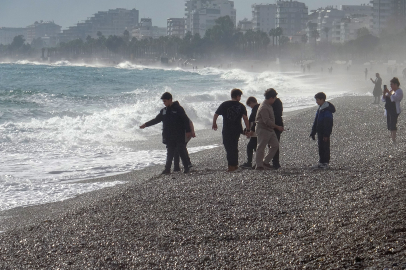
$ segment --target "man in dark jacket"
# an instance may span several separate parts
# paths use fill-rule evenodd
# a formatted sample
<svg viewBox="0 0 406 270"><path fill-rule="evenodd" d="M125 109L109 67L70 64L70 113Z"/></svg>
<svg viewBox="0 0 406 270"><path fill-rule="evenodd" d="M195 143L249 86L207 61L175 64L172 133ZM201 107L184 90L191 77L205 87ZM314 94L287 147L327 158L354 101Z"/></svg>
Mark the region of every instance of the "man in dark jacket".
<svg viewBox="0 0 406 270"><path fill-rule="evenodd" d="M313 168L321 168L326 169L329 167L330 155L330 136L332 132L333 124L333 114L336 110L333 104L326 101L326 96L324 92L320 92L315 95L316 102L319 106L315 118L310 136L314 141L316 133L318 137L319 157L319 164Z"/></svg>
<svg viewBox="0 0 406 270"><path fill-rule="evenodd" d="M275 125L279 126L284 127L282 116L283 112L283 105L280 99L278 98L276 98L276 99L272 106L273 108L275 119ZM273 158L272 162L273 164L273 168L277 170L278 169L281 167L279 159L280 153L279 147L278 150ZM283 132L276 128L274 129L279 142L280 142L280 138L282 133Z"/></svg>
<svg viewBox="0 0 406 270"><path fill-rule="evenodd" d="M188 165L188 160L185 139L192 137L189 120L183 108L180 106L178 101L173 102L171 93L165 92L161 98L165 106L156 117L156 118L149 121L140 126L141 129L163 122L163 130L162 134L163 138L163 143L166 144L167 150L167 155L165 169L162 174L169 174L174 156L176 151L178 151L184 167L184 173L188 173L190 169Z"/></svg>
<svg viewBox="0 0 406 270"><path fill-rule="evenodd" d="M260 105L255 97L249 97L246 102L246 105L249 106L252 110L249 119L250 129L248 135L250 139L247 145L247 162L241 165L240 167L246 169L250 169L253 167L252 164L253 152L256 151L257 145L257 138L255 134L255 127L256 125L255 120L258 108Z"/></svg>

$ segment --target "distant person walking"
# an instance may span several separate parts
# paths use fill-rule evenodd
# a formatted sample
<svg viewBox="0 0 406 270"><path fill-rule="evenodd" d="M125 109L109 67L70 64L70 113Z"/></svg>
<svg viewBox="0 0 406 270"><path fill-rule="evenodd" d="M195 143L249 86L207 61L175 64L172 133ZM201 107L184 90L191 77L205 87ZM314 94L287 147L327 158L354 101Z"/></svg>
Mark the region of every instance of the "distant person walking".
<svg viewBox="0 0 406 270"><path fill-rule="evenodd" d="M370 79L374 85L375 85L373 90L374 102L373 104L379 104L379 100L382 92L382 78L381 78L379 73L376 73L376 77L375 82L371 77Z"/></svg>
<svg viewBox="0 0 406 270"><path fill-rule="evenodd" d="M258 109L260 105L255 97L249 97L246 102L247 106L251 107L252 111L249 117L249 121L250 129L247 135L250 139L247 145L247 162L241 165L240 167L246 169L250 169L254 166L252 164L253 156L253 152L256 151L257 147L257 138L255 134L255 130L256 126L255 120L257 113Z"/></svg>
<svg viewBox="0 0 406 270"><path fill-rule="evenodd" d="M182 107L180 106L178 101L172 102L172 95L168 92L166 92L160 97L165 106L159 113L156 118L149 121L140 126L141 129L163 122L163 130L162 134L163 138L163 143L166 144L167 150L167 154L165 168L162 174L170 174L173 159L176 151L178 152L182 161L184 168L184 173L188 173L190 169L188 165L188 159L185 138L190 138L192 135L190 125L190 121Z"/></svg>
<svg viewBox="0 0 406 270"><path fill-rule="evenodd" d="M275 124L275 120L274 111L272 107L276 99L277 93L273 88L266 90L265 95L265 100L261 104L258 109L256 120L256 132L258 141L256 155L256 170L272 169L270 162L274 157L279 148L279 144L278 139L276 135L275 128L281 132L285 129L284 128ZM268 153L265 157L265 150L268 146L269 149Z"/></svg>
<svg viewBox="0 0 406 270"><path fill-rule="evenodd" d="M333 114L336 111L334 105L326 101L326 93L320 92L315 95L316 102L319 106L318 110L317 110L315 119L313 124L312 129L310 136L314 141L316 133L318 137L319 161L318 165L314 166L313 168L327 169L329 167L330 157L330 137L332 132L333 124Z"/></svg>
<svg viewBox="0 0 406 270"><path fill-rule="evenodd" d="M382 99L385 103L385 106L387 118L387 129L391 132L391 136L393 144L397 144L396 143L397 123L398 117L401 112L401 108L400 103L403 98L403 91L400 87L400 83L398 78L394 77L390 82L391 90L388 90L385 84Z"/></svg>
<svg viewBox="0 0 406 270"><path fill-rule="evenodd" d="M213 120L212 129L216 131L218 129L217 124L217 120L220 115L223 116L223 125L222 134L224 147L225 147L228 164L228 172L234 171L238 169L238 144L239 138L243 131L241 121L242 118L245 122L246 130L249 130L249 120L248 120L246 107L240 102L243 92L239 89L233 89L231 92L231 100L223 102L216 111L214 115Z"/></svg>

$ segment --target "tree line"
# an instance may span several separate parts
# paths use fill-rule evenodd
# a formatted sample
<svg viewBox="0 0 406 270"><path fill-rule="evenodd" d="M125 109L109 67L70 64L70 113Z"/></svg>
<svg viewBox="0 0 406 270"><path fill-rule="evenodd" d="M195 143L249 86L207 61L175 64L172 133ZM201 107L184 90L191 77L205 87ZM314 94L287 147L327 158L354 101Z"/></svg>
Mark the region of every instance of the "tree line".
<svg viewBox="0 0 406 270"><path fill-rule="evenodd" d="M363 61L371 59L382 60L393 58L398 54L405 55L406 51L404 44L406 40L406 28L400 32L383 32L379 38L371 34L368 29L364 28L358 30L357 38L344 43L315 42L321 35L316 29L307 34L303 34L300 42L291 42L289 38L284 36L282 28L276 28L267 33L260 31L249 30L244 33L236 29L229 16L217 18L215 26L207 30L203 38L198 34L193 35L189 32L182 38L171 36L166 36L155 39L151 38L140 39L132 38L126 29L122 35L113 35L106 37L99 31L96 37L87 36L86 40L78 39L67 42L62 42L56 47L44 48L41 38L36 39L30 44L25 43L24 36L17 36L10 45L0 45L0 57L28 57L37 56L41 49L45 57L50 57L54 59L110 59L121 60L156 59L163 57L178 59L254 59L269 60L277 58L298 61L309 59L324 60L350 59ZM326 34L329 30L325 29Z"/></svg>

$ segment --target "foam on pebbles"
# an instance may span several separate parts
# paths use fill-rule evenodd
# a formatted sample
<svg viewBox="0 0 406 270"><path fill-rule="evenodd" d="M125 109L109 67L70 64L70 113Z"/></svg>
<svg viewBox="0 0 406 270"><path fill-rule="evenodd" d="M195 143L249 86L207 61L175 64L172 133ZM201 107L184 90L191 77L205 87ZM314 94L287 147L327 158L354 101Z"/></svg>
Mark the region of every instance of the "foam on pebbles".
<svg viewBox="0 0 406 270"><path fill-rule="evenodd" d="M94 192L63 202L20 209L5 213L9 217L1 221L0 230L7 230L0 235L0 269L7 269L256 269L406 269L406 206L405 185L406 169L405 153L406 137L403 131L405 124L404 114L399 117L399 134L397 147L390 143L382 106L371 105L372 98L349 97L334 100L337 109L331 147L332 153L331 168L327 170L310 170L310 166L317 163L317 144L308 138L316 108L288 116L284 122L291 129L282 135L281 154L282 169L275 171L255 171L249 170L227 173L224 151L221 147L192 155L193 171L187 175L177 173L160 177L161 166L105 179L130 182L127 184ZM240 142L240 163L245 162L246 139ZM213 131L215 144L221 142L220 133Z"/></svg>

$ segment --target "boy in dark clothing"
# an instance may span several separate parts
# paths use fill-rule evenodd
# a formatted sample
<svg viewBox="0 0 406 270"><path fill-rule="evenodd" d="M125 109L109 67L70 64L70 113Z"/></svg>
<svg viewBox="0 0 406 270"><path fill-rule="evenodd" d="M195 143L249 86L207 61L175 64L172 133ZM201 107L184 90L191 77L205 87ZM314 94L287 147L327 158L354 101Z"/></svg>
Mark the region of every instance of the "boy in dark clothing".
<svg viewBox="0 0 406 270"><path fill-rule="evenodd" d="M249 122L250 128L248 136L250 137L249 143L247 145L247 162L240 166L242 168L246 169L250 169L253 167L252 164L253 152L256 151L257 145L257 138L255 134L255 127L256 125L255 120L258 108L260 105L255 97L249 97L246 102L247 106L251 107L252 110L249 118Z"/></svg>
<svg viewBox="0 0 406 270"><path fill-rule="evenodd" d="M190 169L188 165L188 161L185 138L191 138L191 132L189 120L183 108L180 106L178 101L173 102L171 93L165 92L161 98L165 106L156 117L156 118L149 121L140 126L141 129L163 122L163 130L162 134L163 138L163 143L166 144L167 150L167 155L165 169L161 174L169 174L174 156L176 151L178 151L184 167L184 173L188 173Z"/></svg>
<svg viewBox="0 0 406 270"><path fill-rule="evenodd" d="M278 98L277 97L275 101L272 105L274 113L275 119L275 125L279 126L284 127L282 116L283 112L283 105L280 99ZM278 169L281 167L279 158L280 154L280 151L278 147L278 150L273 158L272 162L273 164L273 168L277 170ZM279 142L280 142L280 138L282 133L280 130L275 128L275 133Z"/></svg>
<svg viewBox="0 0 406 270"><path fill-rule="evenodd" d="M310 136L314 141L316 133L318 137L319 157L319 164L313 167L318 168L326 169L329 167L330 155L330 136L332 132L333 124L333 114L336 111L334 105L326 101L326 96L324 92L320 92L315 95L316 102L319 106L316 115Z"/></svg>
<svg viewBox="0 0 406 270"><path fill-rule="evenodd" d="M232 100L223 102L216 111L213 118L213 122L212 129L217 131L217 124L216 122L219 115L223 115L223 128L222 132L223 142L226 151L228 164L228 172L234 171L238 169L238 143L240 135L243 131L241 122L241 118L243 118L246 126L246 130L249 130L249 124L247 115L247 111L245 106L239 102L241 100L242 92L240 89L233 89L231 92L231 96Z"/></svg>

